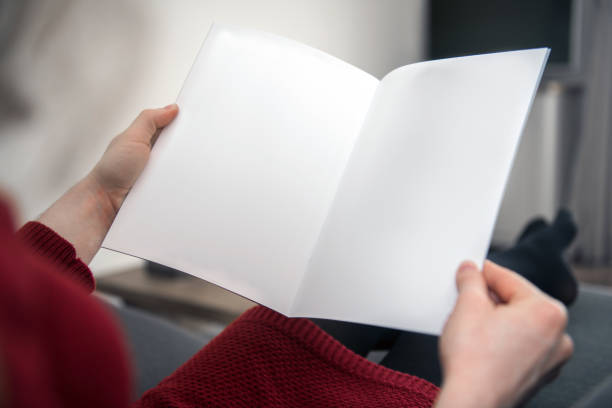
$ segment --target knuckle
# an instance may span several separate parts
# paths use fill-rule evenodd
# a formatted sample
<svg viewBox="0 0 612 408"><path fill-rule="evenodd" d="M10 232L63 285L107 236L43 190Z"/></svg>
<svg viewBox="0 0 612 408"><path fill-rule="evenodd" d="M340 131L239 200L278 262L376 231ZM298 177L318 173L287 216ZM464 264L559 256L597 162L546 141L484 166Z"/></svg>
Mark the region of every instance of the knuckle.
<svg viewBox="0 0 612 408"><path fill-rule="evenodd" d="M459 295L460 298L474 301L478 300L478 301L482 300L483 294L479 287L475 284L470 283L465 285Z"/></svg>
<svg viewBox="0 0 612 408"><path fill-rule="evenodd" d="M151 109L146 109L141 111L137 118L137 122L147 125L153 122L154 116L154 111Z"/></svg>
<svg viewBox="0 0 612 408"><path fill-rule="evenodd" d="M570 336L566 334L563 338L562 345L562 351L564 359L567 359L573 354L574 350L574 343Z"/></svg>
<svg viewBox="0 0 612 408"><path fill-rule="evenodd" d="M536 310L534 312L536 318L539 324L545 329L558 331L564 329L568 321L567 311L564 305L555 300L549 299L545 299L537 304Z"/></svg>
<svg viewBox="0 0 612 408"><path fill-rule="evenodd" d="M107 147L107 150L115 146L119 143L120 143L123 138L125 131L121 133L112 138L109 143Z"/></svg>
<svg viewBox="0 0 612 408"><path fill-rule="evenodd" d="M151 117L153 113L153 110L151 109L145 109L141 111L139 115L140 118L147 119Z"/></svg>
<svg viewBox="0 0 612 408"><path fill-rule="evenodd" d="M153 132L156 130L155 119L155 110L151 109L145 109L139 114L137 119L135 123L141 128L146 130L148 132Z"/></svg>

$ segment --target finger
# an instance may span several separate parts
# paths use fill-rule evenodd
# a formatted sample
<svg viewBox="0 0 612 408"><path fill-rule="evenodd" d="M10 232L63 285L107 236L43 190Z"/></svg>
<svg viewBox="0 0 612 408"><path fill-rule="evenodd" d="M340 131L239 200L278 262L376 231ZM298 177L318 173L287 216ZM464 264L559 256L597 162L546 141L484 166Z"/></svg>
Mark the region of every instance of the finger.
<svg viewBox="0 0 612 408"><path fill-rule="evenodd" d="M559 369L572 355L574 350L574 346L573 341L570 336L566 333L564 333L556 347L551 354L551 356L546 365L546 370L551 371L555 369Z"/></svg>
<svg viewBox="0 0 612 408"><path fill-rule="evenodd" d="M158 131L169 124L175 118L178 113L178 106L174 103L163 108L157 109L149 109L142 111L123 135L130 140L144 143L151 144L154 137Z"/></svg>
<svg viewBox="0 0 612 408"><path fill-rule="evenodd" d="M474 263L470 261L464 261L459 267L456 274L456 283L459 294L464 293L469 290L473 290L485 292L486 290L486 286L482 274Z"/></svg>
<svg viewBox="0 0 612 408"><path fill-rule="evenodd" d="M493 302L488 294L488 290L485 283L484 278L481 272L474 263L469 261L461 264L457 271L456 278L456 283L458 291L458 295L453 314L462 314L465 310L470 311L476 308L483 312L482 305L489 305L493 306Z"/></svg>
<svg viewBox="0 0 612 408"><path fill-rule="evenodd" d="M533 295L539 293L539 290L527 280L509 269L502 267L490 261L486 261L483 269L483 273L486 284L498 297L502 302L506 303Z"/></svg>

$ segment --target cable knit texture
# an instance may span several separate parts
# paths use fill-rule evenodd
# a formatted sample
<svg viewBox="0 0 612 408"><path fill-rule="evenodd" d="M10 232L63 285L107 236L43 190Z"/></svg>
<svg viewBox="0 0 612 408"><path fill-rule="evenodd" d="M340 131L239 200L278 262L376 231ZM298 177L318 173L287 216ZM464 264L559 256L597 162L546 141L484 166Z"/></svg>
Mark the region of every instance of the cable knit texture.
<svg viewBox="0 0 612 408"><path fill-rule="evenodd" d="M0 389L8 395L9 407L125 407L129 405L131 388L129 364L122 339L114 321L102 305L88 294L94 287L93 277L87 266L78 259L72 245L46 226L35 222L28 223L14 236L7 208L0 201L0 356ZM263 307L256 307L245 313L175 372L134 403L134 407L365 407L430 407L439 389L427 381L374 364L347 349L307 319L290 319Z"/></svg>

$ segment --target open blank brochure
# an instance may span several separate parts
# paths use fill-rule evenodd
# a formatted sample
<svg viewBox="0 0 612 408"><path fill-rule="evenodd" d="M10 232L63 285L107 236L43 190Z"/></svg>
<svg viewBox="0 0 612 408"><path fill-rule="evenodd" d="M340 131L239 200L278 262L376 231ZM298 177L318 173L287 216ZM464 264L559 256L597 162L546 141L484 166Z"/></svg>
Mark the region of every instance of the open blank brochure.
<svg viewBox="0 0 612 408"><path fill-rule="evenodd" d="M439 334L456 298L454 275L460 262L469 258L482 266L515 151L548 55L546 48L455 58L418 63L396 69L380 80L330 55L288 39L258 31L213 25L177 99L181 113L161 134L153 150L149 164L123 204L102 246L163 264L211 282L289 316L327 318Z"/></svg>

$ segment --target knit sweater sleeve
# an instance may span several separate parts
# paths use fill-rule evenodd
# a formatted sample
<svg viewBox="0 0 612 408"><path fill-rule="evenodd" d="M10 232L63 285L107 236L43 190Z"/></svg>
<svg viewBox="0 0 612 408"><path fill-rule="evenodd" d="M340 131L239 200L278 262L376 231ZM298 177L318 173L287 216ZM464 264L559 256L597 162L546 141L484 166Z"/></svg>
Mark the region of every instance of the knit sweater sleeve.
<svg viewBox="0 0 612 408"><path fill-rule="evenodd" d="M89 292L92 292L95 288L95 281L89 267L76 256L76 251L73 245L50 228L39 222L32 221L24 225L21 229L17 231L17 237L23 241L33 252L46 259L52 264L56 265L62 274L78 284Z"/></svg>
<svg viewBox="0 0 612 408"><path fill-rule="evenodd" d="M50 229L39 223L28 223L15 235L10 211L0 199L0 371L1 405L6 404L11 407L87 407L91 408L114 407L122 408L128 405L131 392L130 362L119 328L105 306L83 288L90 290L94 287L90 271L77 257L73 246Z"/></svg>

